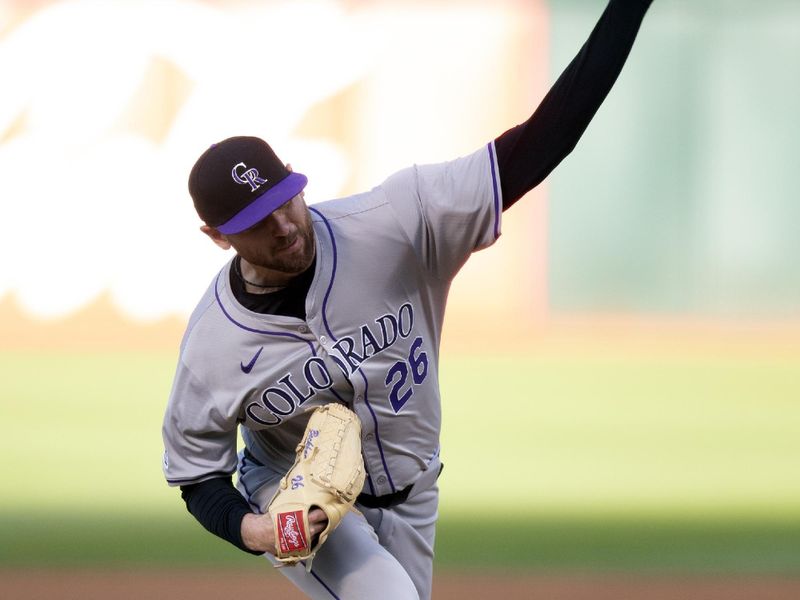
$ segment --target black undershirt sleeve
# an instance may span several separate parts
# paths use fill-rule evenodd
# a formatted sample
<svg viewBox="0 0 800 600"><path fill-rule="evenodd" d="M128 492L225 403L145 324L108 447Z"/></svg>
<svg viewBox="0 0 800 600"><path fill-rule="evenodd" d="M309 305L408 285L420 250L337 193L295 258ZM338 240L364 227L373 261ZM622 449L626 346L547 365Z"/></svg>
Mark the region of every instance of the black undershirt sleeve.
<svg viewBox="0 0 800 600"><path fill-rule="evenodd" d="M553 86L529 119L504 133L495 140L495 144L503 198L503 210L507 209L526 193L542 182L553 169L572 151L619 75L631 49L643 18L652 0L610 0L606 8L587 41Z"/></svg>
<svg viewBox="0 0 800 600"><path fill-rule="evenodd" d="M182 497L186 504L188 511L209 531L248 553L259 555L264 553L247 549L242 540L241 533L241 524L245 514L253 512L245 499L234 487L230 476L207 480L197 484L181 486Z"/></svg>

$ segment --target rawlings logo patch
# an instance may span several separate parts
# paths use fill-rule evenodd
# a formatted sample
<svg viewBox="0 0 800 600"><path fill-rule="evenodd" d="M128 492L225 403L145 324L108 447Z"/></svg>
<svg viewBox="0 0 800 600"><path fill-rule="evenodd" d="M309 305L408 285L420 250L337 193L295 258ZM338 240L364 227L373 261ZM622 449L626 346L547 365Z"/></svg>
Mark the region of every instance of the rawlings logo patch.
<svg viewBox="0 0 800 600"><path fill-rule="evenodd" d="M303 458L306 459L310 451L313 450L314 445L313 441L319 434L319 430L315 429L310 429L305 445L303 453Z"/></svg>
<svg viewBox="0 0 800 600"><path fill-rule="evenodd" d="M308 549L308 544L303 523L302 511L294 511L286 513L278 513L277 517L278 523L278 531L279 541L282 553L288 554L292 552Z"/></svg>

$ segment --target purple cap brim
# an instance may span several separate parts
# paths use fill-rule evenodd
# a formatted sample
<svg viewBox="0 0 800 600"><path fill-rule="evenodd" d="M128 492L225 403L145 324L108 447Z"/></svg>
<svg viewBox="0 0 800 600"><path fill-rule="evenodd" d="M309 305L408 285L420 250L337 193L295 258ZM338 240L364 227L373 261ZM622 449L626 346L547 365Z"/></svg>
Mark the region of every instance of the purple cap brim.
<svg viewBox="0 0 800 600"><path fill-rule="evenodd" d="M232 234L239 233L253 226L265 218L275 210L301 192L307 184L307 177L302 174L292 172L284 179L279 182L256 199L225 223L215 228L223 234Z"/></svg>

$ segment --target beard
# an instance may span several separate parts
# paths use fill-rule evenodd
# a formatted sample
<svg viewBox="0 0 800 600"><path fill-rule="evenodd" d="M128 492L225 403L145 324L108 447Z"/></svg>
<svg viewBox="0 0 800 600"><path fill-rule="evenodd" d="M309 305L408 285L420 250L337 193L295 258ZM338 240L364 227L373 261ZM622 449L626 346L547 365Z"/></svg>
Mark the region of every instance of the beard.
<svg viewBox="0 0 800 600"><path fill-rule="evenodd" d="M309 213L306 209L305 219L298 228L295 238L287 246L271 246L255 249L251 252L239 252L247 262L256 267L287 275L298 275L308 269L312 263L315 256L315 236ZM298 243L299 247L291 247Z"/></svg>
<svg viewBox="0 0 800 600"><path fill-rule="evenodd" d="M305 271L312 263L315 255L315 242L314 233L309 222L309 227L298 232L298 237L300 240L301 248L294 252L286 254L278 251L269 258L266 257L263 263L259 265L285 274L299 274Z"/></svg>

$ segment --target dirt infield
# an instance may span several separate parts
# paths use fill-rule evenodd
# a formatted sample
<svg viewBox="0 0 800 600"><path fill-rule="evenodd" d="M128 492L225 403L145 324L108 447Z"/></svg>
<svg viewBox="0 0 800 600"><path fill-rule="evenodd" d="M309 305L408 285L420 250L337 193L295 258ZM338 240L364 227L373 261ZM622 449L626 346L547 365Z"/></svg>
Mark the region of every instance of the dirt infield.
<svg viewBox="0 0 800 600"><path fill-rule="evenodd" d="M556 576L508 574L477 575L473 574L447 573L436 576L433 597L437 600L468 600L472 599L509 600L702 600L795 600L800 597L800 579L747 577L651 577L627 575L601 576ZM232 596L292 600L304 598L279 575L270 571L163 571L45 571L0 569L0 598L12 600L142 600L215 600Z"/></svg>

